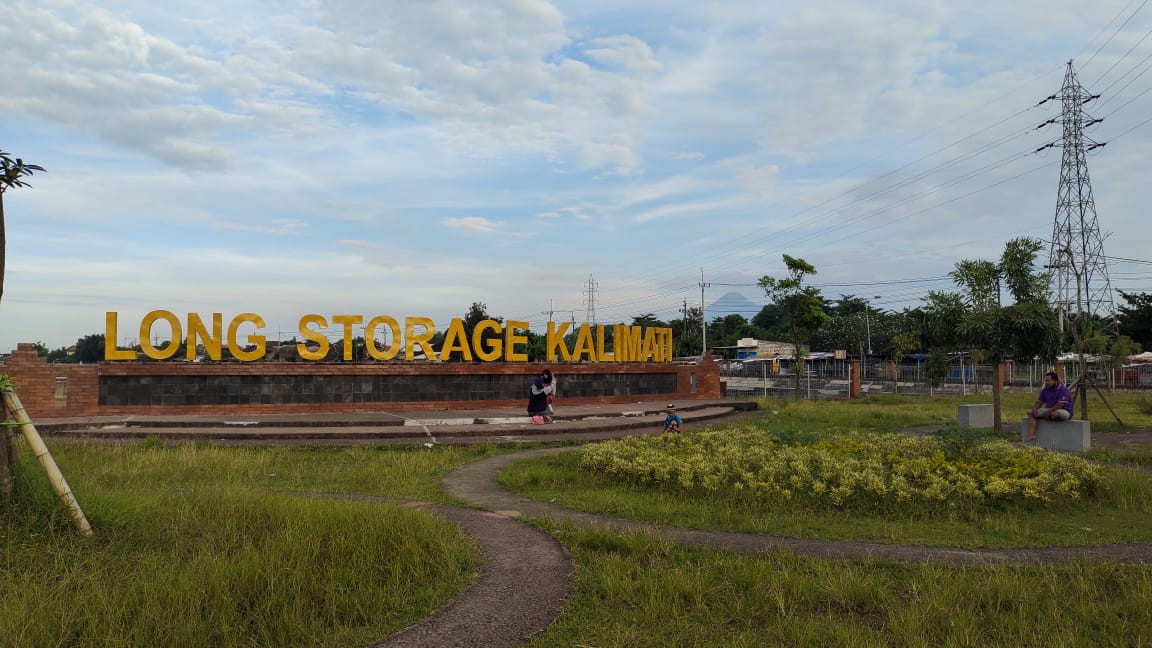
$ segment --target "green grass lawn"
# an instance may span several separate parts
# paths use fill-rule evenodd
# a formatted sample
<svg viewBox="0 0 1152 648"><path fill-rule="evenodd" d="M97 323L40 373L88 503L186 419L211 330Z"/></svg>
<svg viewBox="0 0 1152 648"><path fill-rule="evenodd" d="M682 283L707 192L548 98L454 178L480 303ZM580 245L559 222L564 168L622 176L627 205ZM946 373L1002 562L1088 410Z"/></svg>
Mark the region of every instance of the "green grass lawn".
<svg viewBox="0 0 1152 648"><path fill-rule="evenodd" d="M939 564L903 565L869 561L843 561L806 558L782 549L749 556L701 548L686 548L644 535L621 535L595 530L578 530L539 521L540 527L559 536L577 563L576 590L558 621L527 645L535 648L581 646L731 646L751 648L765 646L1152 646L1152 567L1086 563L1057 567L962 567Z"/></svg>
<svg viewBox="0 0 1152 648"><path fill-rule="evenodd" d="M495 445L442 445L429 449L419 446L396 445L341 447L307 447L273 446L223 447L190 443L173 446L148 442L137 445L110 445L84 441L50 440L53 454L70 482L80 487L113 485L118 489L129 491L179 489L194 485L200 488L378 494L397 498L448 503L449 499L439 491L438 483L441 476L454 467L503 451Z"/></svg>
<svg viewBox="0 0 1152 648"><path fill-rule="evenodd" d="M366 646L431 613L474 579L479 559L469 538L437 515L392 504L313 499L280 494L285 491L357 492L444 501L435 484L449 468L496 451L492 447L329 449L106 446L88 443L50 441L53 452L95 530L94 538L77 537L26 446L16 444L21 461L16 499L0 523L0 645L25 646L82 645L196 646Z"/></svg>
<svg viewBox="0 0 1152 648"><path fill-rule="evenodd" d="M552 457L513 464L500 475L503 483L515 492L572 508L640 520L687 527L805 537L862 540L923 545L1003 547L1088 544L1152 539L1152 475L1128 469L1108 469L1105 474L1108 487L1097 499L1066 502L1047 508L1006 505L984 510L957 510L945 515L927 516L916 505L879 515L821 510L705 494L621 483L611 478L578 470L578 450ZM943 397L881 396L855 401L814 401L775 399L761 401L762 425L783 439L814 439L841 432L893 432L911 426L954 422L956 405L977 397ZM1142 397L1125 394L1112 399L1124 416L1140 421ZM1005 407L1028 408L1030 395L1012 394L1005 397ZM1115 454L1096 456L1110 463L1120 463ZM1142 456L1129 452L1133 463L1139 464Z"/></svg>
<svg viewBox="0 0 1152 648"><path fill-rule="evenodd" d="M801 537L858 540L921 545L1002 547L1088 544L1152 539L1152 476L1129 470L1107 471L1115 495L1107 500L1064 504L1057 508L1034 511L1015 506L987 512L958 511L952 517L924 518L913 506L904 512L885 515L822 511L799 507L791 508L748 502L719 501L707 495L620 484L609 478L581 471L578 467L578 450L536 460L517 462L503 471L500 481L516 493L575 509L644 521L695 528Z"/></svg>
<svg viewBox="0 0 1152 648"><path fill-rule="evenodd" d="M177 645L181 646L366 645L435 610L474 578L477 558L466 536L432 514L388 504L302 498L304 492L361 493L447 503L437 484L444 473L464 463L511 449L491 446L304 448L292 447L116 446L49 439L49 445L96 531L95 538L77 538L26 448L20 445L20 496L0 520L0 645ZM1152 646L1152 566L1085 563L1056 567L967 567L812 559L781 550L746 556L707 548L684 548L650 537L575 529L545 521L535 522L561 540L576 560L576 590L556 623L529 643L533 646L998 645L1027 646ZM906 426L953 421L958 400L899 397L872 397L857 404L767 401L763 405L782 432L802 435L825 429L894 431ZM963 544L976 525L1012 544L1020 531L960 519L930 532L846 515L841 527L871 527L878 537L939 544ZM662 504L645 494L618 487L604 494L613 510L633 507L658 512ZM1100 542L1096 529L1124 534L1123 516L1102 516L1061 537ZM1135 471L1117 471L1129 510L1139 508L1146 477ZM712 505L692 513L721 526L732 514ZM1084 520L1056 516L1050 523L1080 526ZM1117 399L1123 407L1138 410L1141 401ZM1031 395L1021 395L1014 407L1026 409Z"/></svg>
<svg viewBox="0 0 1152 648"><path fill-rule="evenodd" d="M958 404L992 404L991 394L964 396L942 396L930 397L880 394L853 401L796 400L779 398L759 400L760 407L786 425L817 426L825 429L868 430L895 432L909 426L955 423ZM1093 432L1122 432L1135 428L1152 426L1152 395L1124 392L1108 393L1108 400L1127 427L1118 426L1095 392L1090 392L1088 400ZM1013 391L1002 394L1002 419L1004 430L1018 434L1020 421L1033 404L1038 393Z"/></svg>

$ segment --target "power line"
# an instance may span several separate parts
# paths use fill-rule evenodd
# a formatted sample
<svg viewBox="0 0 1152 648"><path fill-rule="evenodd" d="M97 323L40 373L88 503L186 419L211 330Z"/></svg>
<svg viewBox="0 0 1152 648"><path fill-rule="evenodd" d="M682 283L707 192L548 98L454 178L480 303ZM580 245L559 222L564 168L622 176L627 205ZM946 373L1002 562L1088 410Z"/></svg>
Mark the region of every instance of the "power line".
<svg viewBox="0 0 1152 648"><path fill-rule="evenodd" d="M1094 59L1123 29L1143 8L1147 4L1149 0L1144 0L1121 25L1118 26L1109 37L1092 55L1081 67L1085 67L1091 63ZM1124 13L1134 0L1132 0L1108 23L1110 24L1117 18ZM1103 75L1095 81L1098 82L1103 78Z"/></svg>

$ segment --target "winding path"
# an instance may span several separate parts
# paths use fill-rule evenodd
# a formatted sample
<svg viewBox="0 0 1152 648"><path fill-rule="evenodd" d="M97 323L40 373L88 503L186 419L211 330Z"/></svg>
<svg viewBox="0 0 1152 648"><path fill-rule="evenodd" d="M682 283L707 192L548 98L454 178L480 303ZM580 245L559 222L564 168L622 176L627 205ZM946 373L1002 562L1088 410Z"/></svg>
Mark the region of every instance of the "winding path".
<svg viewBox="0 0 1152 648"><path fill-rule="evenodd" d="M427 646L480 646L497 648L516 646L548 627L559 614L571 590L572 561L564 548L552 537L530 526L499 514L438 504L412 504L433 511L459 527L476 540L482 559L480 578L432 615L372 646L392 648Z"/></svg>
<svg viewBox="0 0 1152 648"><path fill-rule="evenodd" d="M534 500L509 492L498 481L499 471L514 462L547 456L571 450L571 448L546 448L495 456L465 465L448 474L442 481L443 490L453 497L478 507L512 516L549 517L583 526L596 526L623 532L647 532L687 545L699 545L749 553L776 547L787 547L812 557L842 559L873 559L904 562L925 562L934 561L973 565L1013 563L1018 564L1049 564L1069 562L1082 559L1131 563L1152 563L1152 542L1145 541L1128 543L1061 547L994 548L962 548L919 546L840 540L798 538L747 533L712 531L660 525L573 510L553 504Z"/></svg>

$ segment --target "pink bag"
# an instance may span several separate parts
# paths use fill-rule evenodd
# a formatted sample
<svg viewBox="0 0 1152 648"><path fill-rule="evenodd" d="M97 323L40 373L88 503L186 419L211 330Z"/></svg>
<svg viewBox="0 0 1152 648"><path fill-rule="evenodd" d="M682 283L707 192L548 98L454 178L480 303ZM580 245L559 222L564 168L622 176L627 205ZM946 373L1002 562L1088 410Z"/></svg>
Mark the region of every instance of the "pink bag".
<svg viewBox="0 0 1152 648"><path fill-rule="evenodd" d="M544 420L543 416L539 415L534 415L532 418L532 423L535 424L543 424Z"/></svg>

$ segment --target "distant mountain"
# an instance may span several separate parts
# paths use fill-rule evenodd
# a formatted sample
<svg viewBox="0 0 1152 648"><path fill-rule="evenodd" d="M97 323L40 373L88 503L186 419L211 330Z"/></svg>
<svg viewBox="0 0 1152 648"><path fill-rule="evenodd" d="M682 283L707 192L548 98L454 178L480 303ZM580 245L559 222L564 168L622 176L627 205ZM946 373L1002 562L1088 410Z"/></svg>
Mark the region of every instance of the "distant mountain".
<svg viewBox="0 0 1152 648"><path fill-rule="evenodd" d="M763 307L764 303L756 303L741 293L729 291L704 308L705 320L709 322L718 317L722 317L732 314L739 314L749 321L758 314Z"/></svg>

